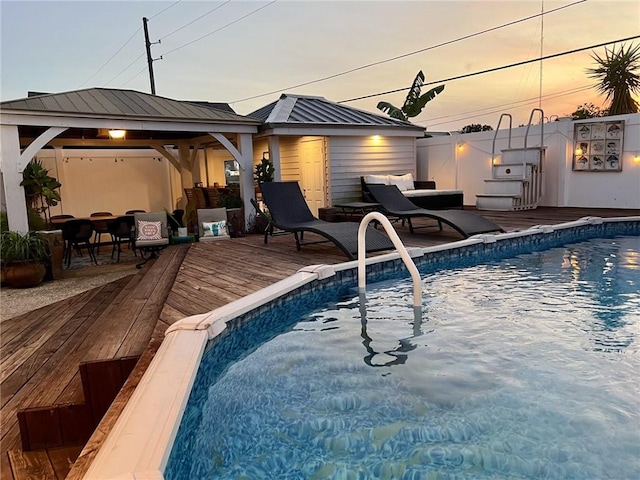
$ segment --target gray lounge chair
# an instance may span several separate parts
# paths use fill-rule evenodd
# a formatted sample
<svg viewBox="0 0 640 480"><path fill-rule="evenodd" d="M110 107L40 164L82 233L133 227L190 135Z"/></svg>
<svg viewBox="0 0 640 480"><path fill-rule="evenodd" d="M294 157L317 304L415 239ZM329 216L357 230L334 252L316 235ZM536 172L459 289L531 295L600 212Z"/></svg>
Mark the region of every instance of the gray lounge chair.
<svg viewBox="0 0 640 480"><path fill-rule="evenodd" d="M396 185L379 185L369 184L368 188L373 200L379 204L386 214L407 221L412 234L416 228L412 224L412 218L419 217L425 217L437 220L441 230L443 223L449 225L466 238L472 235L493 232L505 232L502 228L488 219L472 212L461 210L429 210L420 208L403 195Z"/></svg>
<svg viewBox="0 0 640 480"><path fill-rule="evenodd" d="M350 260L357 258L358 240L357 242L359 224L355 222L329 222L318 219L311 212L304 198L297 182L265 182L260 185L263 199L269 210L274 226L282 230L294 233L297 250L300 250L302 245L316 244L329 241L333 243L343 251ZM395 249L393 244L386 234L369 226L366 231L366 243L367 252L372 252ZM324 236L327 240L302 243L304 231Z"/></svg>

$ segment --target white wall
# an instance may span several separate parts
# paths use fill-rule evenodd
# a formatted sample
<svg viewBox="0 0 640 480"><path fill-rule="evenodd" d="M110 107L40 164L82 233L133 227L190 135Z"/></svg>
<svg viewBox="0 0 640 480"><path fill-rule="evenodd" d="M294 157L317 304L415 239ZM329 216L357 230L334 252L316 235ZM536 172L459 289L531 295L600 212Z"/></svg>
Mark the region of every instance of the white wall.
<svg viewBox="0 0 640 480"><path fill-rule="evenodd" d="M411 137L365 136L331 136L329 145L331 205L356 201L361 201L361 189L360 176L371 174L402 174L411 172L415 177L416 173L416 139Z"/></svg>
<svg viewBox="0 0 640 480"><path fill-rule="evenodd" d="M153 150L107 150L49 149L40 151L36 157L42 160L44 167L48 169L51 176L56 177L62 185L60 191L62 200L58 206L51 209L51 215L66 213L78 217L89 216L92 212L109 211L117 215L131 209L143 209L149 211L173 209L171 191L170 170L175 170L168 161Z"/></svg>
<svg viewBox="0 0 640 480"><path fill-rule="evenodd" d="M574 123L594 122L593 118L583 121L564 121L545 123L543 131L544 136L543 145L547 147L544 168L544 194L540 206L608 208L640 208L640 162L634 159L640 157L640 114L606 117L606 121L625 119L625 129L621 172L589 172L572 170L573 140ZM485 193L484 179L491 178L492 149L495 131L418 139L417 144L417 164L418 180L435 180L438 188L464 190L464 205L475 205L476 195ZM512 129L511 146L517 148L524 146L525 126ZM499 155L501 150L508 147L508 130L500 130L495 143L495 155ZM540 125L532 125L529 131L528 146L540 146Z"/></svg>

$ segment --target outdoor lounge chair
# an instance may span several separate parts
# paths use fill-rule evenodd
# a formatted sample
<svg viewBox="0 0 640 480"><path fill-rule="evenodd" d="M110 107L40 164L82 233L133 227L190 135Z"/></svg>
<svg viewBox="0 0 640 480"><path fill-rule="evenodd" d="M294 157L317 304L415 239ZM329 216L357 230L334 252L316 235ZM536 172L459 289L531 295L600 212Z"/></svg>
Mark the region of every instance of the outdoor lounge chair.
<svg viewBox="0 0 640 480"><path fill-rule="evenodd" d="M357 258L359 224L355 222L329 222L318 219L311 212L304 198L297 182L266 182L260 184L263 199L269 210L274 226L282 230L294 233L297 250L301 250L301 246L329 241L333 243L343 251L350 260ZM395 249L387 235L369 226L366 231L366 244L367 252L372 252ZM302 243L304 232L311 232L327 238L327 240Z"/></svg>
<svg viewBox="0 0 640 480"><path fill-rule="evenodd" d="M419 217L425 217L437 220L441 230L443 222L453 228L466 238L472 235L491 232L503 232L504 230L496 224L482 216L468 211L460 210L429 210L418 207L406 197L402 193L396 185L379 185L369 184L368 188L375 202L379 203L386 214L407 221L411 234L415 229L412 223L412 218Z"/></svg>

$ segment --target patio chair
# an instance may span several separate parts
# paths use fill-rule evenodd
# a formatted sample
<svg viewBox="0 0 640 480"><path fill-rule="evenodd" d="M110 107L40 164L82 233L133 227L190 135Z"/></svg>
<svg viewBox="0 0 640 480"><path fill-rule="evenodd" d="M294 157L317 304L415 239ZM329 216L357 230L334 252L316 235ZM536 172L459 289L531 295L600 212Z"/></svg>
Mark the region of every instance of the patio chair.
<svg viewBox="0 0 640 480"><path fill-rule="evenodd" d="M111 235L112 239L112 251L111 256L112 260L117 249L117 262L119 262L122 249L122 243L126 243L129 247L133 249L135 255L135 247L133 243L134 237L134 217L131 215L124 215L116 218L108 223L108 231Z"/></svg>
<svg viewBox="0 0 640 480"><path fill-rule="evenodd" d="M65 257L67 269L70 265L71 259L71 251L75 248L78 255L82 256L81 248L86 248L89 256L92 261L97 265L97 259L96 259L91 241L94 233L94 229L92 221L88 219L70 219L61 225L63 239L65 242Z"/></svg>
<svg viewBox="0 0 640 480"><path fill-rule="evenodd" d="M269 210L274 226L282 230L294 233L297 250L301 250L301 246L326 242L331 242L341 249L349 259L353 260L357 257L359 224L355 222L329 222L318 219L311 212L304 198L297 182L266 182L260 184L263 199ZM367 252L372 252L395 249L393 244L386 234L371 227L367 227L366 234L366 242ZM304 232L311 232L327 238L327 240L308 242L303 243Z"/></svg>
<svg viewBox="0 0 640 480"><path fill-rule="evenodd" d="M159 251L169 246L168 220L166 211L144 213L142 212L134 213L134 241L135 249L140 251L143 261L135 266L139 269L142 268L149 260L157 258Z"/></svg>
<svg viewBox="0 0 640 480"><path fill-rule="evenodd" d="M418 228L413 226L412 219L418 217L431 218L437 220L440 230L442 230L442 223L449 225L465 238L477 234L492 232L505 232L501 227L483 216L465 210L429 210L420 208L403 195L396 185L385 185L369 184L368 189L374 201L378 203L386 214L407 222L411 233Z"/></svg>
<svg viewBox="0 0 640 480"><path fill-rule="evenodd" d="M94 242L94 247L97 246L96 250L96 254L100 255L99 254L101 235L109 233L108 226L108 220L99 218L102 217L111 217L114 215L110 212L105 211L101 212L95 212L90 214L90 216L94 226L95 237Z"/></svg>
<svg viewBox="0 0 640 480"><path fill-rule="evenodd" d="M199 242L204 242L222 240L231 238L227 224L227 210L223 206L222 208L202 209L197 209L197 217Z"/></svg>

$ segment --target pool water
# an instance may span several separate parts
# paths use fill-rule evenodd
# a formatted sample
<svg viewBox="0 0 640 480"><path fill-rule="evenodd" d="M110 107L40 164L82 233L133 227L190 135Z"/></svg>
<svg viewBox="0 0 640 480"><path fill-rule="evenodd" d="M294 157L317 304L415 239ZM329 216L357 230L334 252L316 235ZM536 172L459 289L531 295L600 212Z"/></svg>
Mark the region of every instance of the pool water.
<svg viewBox="0 0 640 480"><path fill-rule="evenodd" d="M431 273L423 277L423 313L421 321L414 321L411 280L404 279L368 287L365 313L356 295L304 316L280 334L245 353L215 374L199 375L190 403L165 473L167 479L324 479L499 479L510 478L605 479L637 479L640 475L640 353L637 340L640 333L640 236L588 241L469 268ZM205 356L203 368L222 354L215 346Z"/></svg>

